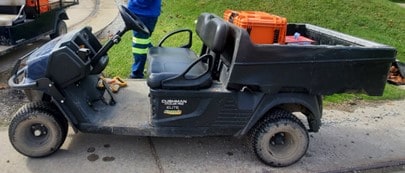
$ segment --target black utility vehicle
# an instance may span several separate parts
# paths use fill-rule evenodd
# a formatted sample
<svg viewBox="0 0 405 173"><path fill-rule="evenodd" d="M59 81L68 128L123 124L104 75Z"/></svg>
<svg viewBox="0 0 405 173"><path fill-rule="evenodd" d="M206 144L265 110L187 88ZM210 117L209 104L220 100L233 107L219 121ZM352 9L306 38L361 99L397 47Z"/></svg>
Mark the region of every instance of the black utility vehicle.
<svg viewBox="0 0 405 173"><path fill-rule="evenodd" d="M66 14L65 9L80 2L77 0L0 0L0 56L7 53L22 45L32 42L44 36L50 35L51 39L58 37L59 35L67 33L67 27L64 21L68 19L68 15Z"/></svg>
<svg viewBox="0 0 405 173"><path fill-rule="evenodd" d="M108 87L100 87L100 75L108 63L107 51L120 41L120 37L127 31L132 29L141 32L150 33L143 23L125 7L121 5L120 12L126 25L125 29L119 32L103 46L92 33L90 28L73 31L48 43L29 55L26 66L19 70L20 63L17 64L9 83L12 88L23 90L32 97L33 102L22 107L16 114L9 128L9 138L15 149L22 154L31 157L44 157L57 151L63 143L67 134L69 124L73 129L86 133L94 133L143 136L186 137L225 135L239 137L248 136L254 152L262 162L272 166L285 166L295 163L306 153L309 143L308 132L316 132L320 129L322 112L322 95L360 90L370 95L382 95L390 65L395 60L396 50L390 47L308 24L288 24L288 35L297 32L316 41L317 45L305 45L253 44L247 31L228 22L213 14L203 13L198 18L196 32L203 42L203 48L199 56L190 49L191 43L179 48L158 46L150 49L148 55L150 61L148 78L144 80L128 80L128 86L113 95ZM191 34L192 30L181 30L173 33L185 32ZM298 119L295 113L302 113L304 118Z"/></svg>

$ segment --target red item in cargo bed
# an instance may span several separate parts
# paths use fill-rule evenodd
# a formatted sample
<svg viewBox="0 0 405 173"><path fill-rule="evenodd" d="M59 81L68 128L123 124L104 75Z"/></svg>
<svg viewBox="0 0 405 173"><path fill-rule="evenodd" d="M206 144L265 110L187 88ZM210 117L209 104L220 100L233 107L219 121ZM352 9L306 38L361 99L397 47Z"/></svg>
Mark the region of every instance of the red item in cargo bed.
<svg viewBox="0 0 405 173"><path fill-rule="evenodd" d="M284 44L285 40L287 24L287 19L282 17L258 11L240 11L226 10L224 13L224 19L240 27L247 29L250 35L252 42L259 44L271 44L275 43Z"/></svg>
<svg viewBox="0 0 405 173"><path fill-rule="evenodd" d="M311 39L307 38L303 36L297 36L299 37L293 36L286 36L286 41L285 39L286 44L293 45L309 45L314 43L315 41Z"/></svg>

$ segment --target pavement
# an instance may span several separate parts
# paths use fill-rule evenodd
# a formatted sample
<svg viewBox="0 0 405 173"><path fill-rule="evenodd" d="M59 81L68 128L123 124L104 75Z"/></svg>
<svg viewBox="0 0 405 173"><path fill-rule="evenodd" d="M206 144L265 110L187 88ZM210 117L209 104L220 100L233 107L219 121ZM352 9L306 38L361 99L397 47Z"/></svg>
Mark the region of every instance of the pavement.
<svg viewBox="0 0 405 173"><path fill-rule="evenodd" d="M392 101L381 104L376 104L358 108L354 111L324 110L323 125L319 133L310 133L310 142L307 154L296 164L283 168L272 168L261 163L245 144L246 141L230 137L173 138L157 138L126 136L103 135L95 134L73 133L71 129L67 138L61 149L52 155L44 158L28 158L15 151L8 140L7 128L0 128L0 165L2 173L32 173L62 172L67 173L86 172L90 173L119 172L140 172L144 173L181 172L205 172L268 173L273 172L277 173L348 172L391 172L396 173L405 172L405 106L405 100L400 101Z"/></svg>
<svg viewBox="0 0 405 173"><path fill-rule="evenodd" d="M119 14L118 8L113 0L80 0L79 5L73 6L66 10L70 19L65 21L70 31L71 30L81 28L87 26L91 26L93 30L93 33L100 33L105 28L113 22Z"/></svg>

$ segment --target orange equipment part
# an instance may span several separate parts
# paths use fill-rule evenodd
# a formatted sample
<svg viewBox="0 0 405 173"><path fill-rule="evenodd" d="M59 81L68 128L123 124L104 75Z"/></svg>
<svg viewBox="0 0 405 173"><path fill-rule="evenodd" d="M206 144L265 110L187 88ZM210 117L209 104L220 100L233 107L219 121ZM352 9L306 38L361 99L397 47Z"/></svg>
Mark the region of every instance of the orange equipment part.
<svg viewBox="0 0 405 173"><path fill-rule="evenodd" d="M49 0L26 0L26 5L30 7L37 7L39 4L39 12L42 13L47 12L51 9L50 8Z"/></svg>
<svg viewBox="0 0 405 173"><path fill-rule="evenodd" d="M224 13L224 19L240 27L247 29L250 35L252 42L259 44L272 44L274 43L285 44L286 31L287 27L287 20L286 18L259 11L240 11L226 10Z"/></svg>

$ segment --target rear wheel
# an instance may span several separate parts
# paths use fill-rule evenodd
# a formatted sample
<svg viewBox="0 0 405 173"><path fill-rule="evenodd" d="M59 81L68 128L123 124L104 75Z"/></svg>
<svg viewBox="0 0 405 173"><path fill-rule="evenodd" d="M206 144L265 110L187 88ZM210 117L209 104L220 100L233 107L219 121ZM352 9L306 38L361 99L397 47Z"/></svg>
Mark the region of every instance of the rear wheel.
<svg viewBox="0 0 405 173"><path fill-rule="evenodd" d="M66 137L67 133L67 122L62 119L51 107L47 107L47 104L43 103L32 103L26 105L19 110L16 114L11 123L9 127L9 138L11 143L16 150L22 154L31 157L42 157L47 156L54 153L60 148L64 141Z"/></svg>
<svg viewBox="0 0 405 173"><path fill-rule="evenodd" d="M52 34L50 34L50 38L53 39L61 35L63 35L67 33L67 27L66 23L62 20L59 20L57 24L57 26L55 32Z"/></svg>
<svg viewBox="0 0 405 173"><path fill-rule="evenodd" d="M287 166L292 164L296 162L303 157L306 152L308 148L309 143L309 139L307 131L305 127L299 119L289 112L282 110L276 110L269 115L260 123L256 127L252 132L251 141L252 148L257 156L262 162L271 166L280 167Z"/></svg>

